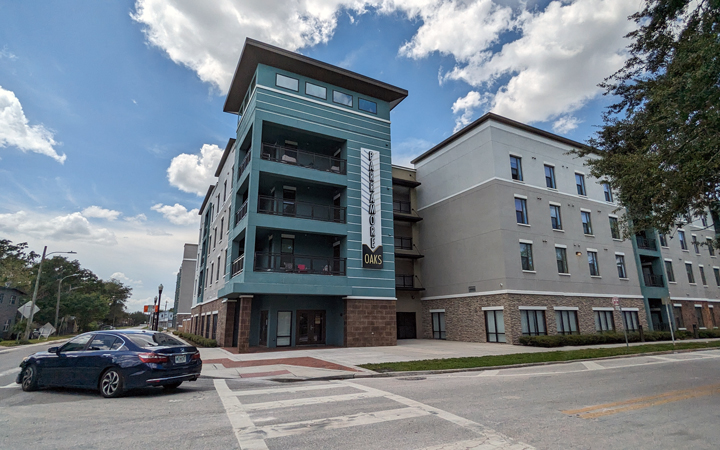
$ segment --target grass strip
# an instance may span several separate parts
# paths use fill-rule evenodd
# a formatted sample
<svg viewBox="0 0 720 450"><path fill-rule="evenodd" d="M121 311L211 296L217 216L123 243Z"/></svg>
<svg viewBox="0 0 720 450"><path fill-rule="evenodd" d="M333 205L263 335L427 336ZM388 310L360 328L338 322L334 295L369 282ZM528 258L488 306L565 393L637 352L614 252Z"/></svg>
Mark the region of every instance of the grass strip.
<svg viewBox="0 0 720 450"><path fill-rule="evenodd" d="M364 364L359 367L379 372L462 369L503 366L519 364L578 360L655 352L689 349L712 348L720 347L720 341L712 342L680 342L674 346L670 343L632 346L628 348L622 347L599 348L515 354L439 359L399 362Z"/></svg>
<svg viewBox="0 0 720 450"><path fill-rule="evenodd" d="M19 342L15 340L6 340L0 341L0 346L7 347L12 347L22 345L27 345L47 342L51 342L57 340L72 338L77 335L66 335L62 336L51 336L47 339L43 338L44 339L33 339L26 341L22 340Z"/></svg>

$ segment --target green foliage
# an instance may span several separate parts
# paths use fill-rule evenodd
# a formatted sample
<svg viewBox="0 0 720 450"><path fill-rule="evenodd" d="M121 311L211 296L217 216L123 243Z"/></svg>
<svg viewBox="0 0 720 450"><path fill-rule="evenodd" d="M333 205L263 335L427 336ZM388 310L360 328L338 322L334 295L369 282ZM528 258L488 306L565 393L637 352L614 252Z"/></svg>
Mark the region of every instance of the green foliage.
<svg viewBox="0 0 720 450"><path fill-rule="evenodd" d="M595 345L603 344L624 343L625 339L624 333L610 332L605 333L570 335L527 336L522 336L519 340L522 345L542 347L549 348L553 347ZM655 331L644 333L645 342L666 341L670 341L672 337L670 332ZM628 342L640 342L640 333L628 333ZM678 339L685 339L691 336L687 333L679 331L675 337Z"/></svg>
<svg viewBox="0 0 720 450"><path fill-rule="evenodd" d="M619 98L618 102L608 107L603 117L604 126L589 143L599 151L600 158L593 158L589 164L593 176L607 179L618 191L618 200L629 212L623 221L624 235L651 228L667 233L681 223L679 219L686 214L698 216L710 209L717 236L720 232L720 157L720 107L720 40L717 35L720 24L720 2L716 0L646 0L644 8L630 18L640 26L627 36L633 41L629 48L630 57L624 67L601 84L608 94ZM577 152L582 155L594 153L592 149L582 149Z"/></svg>
<svg viewBox="0 0 720 450"><path fill-rule="evenodd" d="M710 329L706 330L699 330L699 337L704 339L711 338L720 338L720 330L718 329Z"/></svg>
<svg viewBox="0 0 720 450"><path fill-rule="evenodd" d="M11 286L28 293L32 287L31 282L33 281L32 264L40 256L31 251L27 252L28 243L13 244L10 240L4 239L0 239L0 285L4 285L9 282Z"/></svg>
<svg viewBox="0 0 720 450"><path fill-rule="evenodd" d="M192 342L198 346L203 347L217 347L217 343L216 340L212 339L205 338L201 336L190 333L181 332L173 331L173 335L174 334L184 339Z"/></svg>
<svg viewBox="0 0 720 450"><path fill-rule="evenodd" d="M131 325L138 325L143 323L147 321L147 315L140 311L139 311L128 314L128 318L130 321Z"/></svg>

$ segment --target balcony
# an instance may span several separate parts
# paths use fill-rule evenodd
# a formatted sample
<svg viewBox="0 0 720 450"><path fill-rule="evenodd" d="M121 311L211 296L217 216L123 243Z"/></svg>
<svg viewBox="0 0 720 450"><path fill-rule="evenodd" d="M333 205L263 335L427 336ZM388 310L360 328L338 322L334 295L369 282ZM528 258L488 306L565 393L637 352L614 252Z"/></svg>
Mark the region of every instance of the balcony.
<svg viewBox="0 0 720 450"><path fill-rule="evenodd" d="M413 214L413 212L410 201L393 200L393 212L394 220L400 220L412 222L417 222L422 220L422 218L418 216Z"/></svg>
<svg viewBox="0 0 720 450"><path fill-rule="evenodd" d="M247 167L251 159L251 152L248 151L244 158L240 164L238 170L237 179L239 180L241 177L244 171Z"/></svg>
<svg viewBox="0 0 720 450"><path fill-rule="evenodd" d="M332 205L324 205L294 200L285 200L269 196L260 195L258 199L258 213L293 217L330 222L341 223L346 223L346 208Z"/></svg>
<svg viewBox="0 0 720 450"><path fill-rule="evenodd" d="M345 175L347 172L346 161L342 159L300 149L270 144L263 144L262 149L261 158L266 160L308 168L317 170Z"/></svg>
<svg viewBox="0 0 720 450"><path fill-rule="evenodd" d="M648 274L644 274L644 278L645 286L650 287L664 287L663 277L662 275Z"/></svg>
<svg viewBox="0 0 720 450"><path fill-rule="evenodd" d="M233 261L232 266L232 277L236 276L238 274L243 272L244 268L244 259L245 255L243 254L237 258Z"/></svg>
<svg viewBox="0 0 720 450"><path fill-rule="evenodd" d="M235 215L235 226L247 215L248 209L248 202L246 199L245 201L236 212Z"/></svg>
<svg viewBox="0 0 720 450"><path fill-rule="evenodd" d="M395 237L394 240L394 245L396 250L412 250L413 246L412 245L412 238L410 237Z"/></svg>
<svg viewBox="0 0 720 450"><path fill-rule="evenodd" d="M652 250L654 251L657 250L656 243L654 239L648 239L642 236L637 235L639 236L636 236L637 247L641 249Z"/></svg>
<svg viewBox="0 0 720 450"><path fill-rule="evenodd" d="M413 246L412 237L397 237L394 238L395 256L401 258L417 259L425 257ZM414 247L416 251L413 252Z"/></svg>
<svg viewBox="0 0 720 450"><path fill-rule="evenodd" d="M257 252L255 255L255 271L266 272L292 273L303 274L327 275L346 276L346 258L340 258L290 254L288 253L275 253Z"/></svg>

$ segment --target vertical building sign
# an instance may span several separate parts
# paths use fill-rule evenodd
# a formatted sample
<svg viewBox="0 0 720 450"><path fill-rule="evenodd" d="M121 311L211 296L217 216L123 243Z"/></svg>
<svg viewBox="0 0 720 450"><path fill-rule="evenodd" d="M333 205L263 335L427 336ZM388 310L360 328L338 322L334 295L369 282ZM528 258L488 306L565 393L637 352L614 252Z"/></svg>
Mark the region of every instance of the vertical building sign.
<svg viewBox="0 0 720 450"><path fill-rule="evenodd" d="M361 195L362 247L363 268L383 269L382 230L381 221L380 176L379 177L380 163L379 152L361 148Z"/></svg>

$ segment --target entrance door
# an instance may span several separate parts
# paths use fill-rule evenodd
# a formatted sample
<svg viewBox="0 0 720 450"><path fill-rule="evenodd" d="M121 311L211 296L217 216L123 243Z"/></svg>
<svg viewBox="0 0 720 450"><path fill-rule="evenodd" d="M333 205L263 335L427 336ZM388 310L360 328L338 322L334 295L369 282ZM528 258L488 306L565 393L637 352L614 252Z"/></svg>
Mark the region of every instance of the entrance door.
<svg viewBox="0 0 720 450"><path fill-rule="evenodd" d="M657 310L651 309L650 315L654 331L666 331L666 327L667 328L663 322L661 311Z"/></svg>
<svg viewBox="0 0 720 450"><path fill-rule="evenodd" d="M325 344L325 311L297 311L297 328L296 345L302 345Z"/></svg>
<svg viewBox="0 0 720 450"><path fill-rule="evenodd" d="M283 210L282 215L289 216L296 216L296 190L292 189L283 189Z"/></svg>
<svg viewBox="0 0 720 450"><path fill-rule="evenodd" d="M259 346L267 346L268 326L268 312L267 310L261 312L260 325Z"/></svg>
<svg viewBox="0 0 720 450"><path fill-rule="evenodd" d="M290 272L294 270L294 238L281 238L281 265L285 270Z"/></svg>
<svg viewBox="0 0 720 450"><path fill-rule="evenodd" d="M397 330L397 339L416 339L416 312L396 312Z"/></svg>

